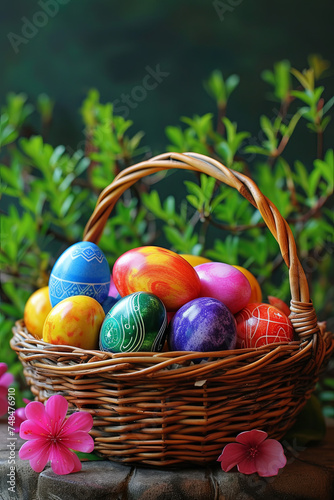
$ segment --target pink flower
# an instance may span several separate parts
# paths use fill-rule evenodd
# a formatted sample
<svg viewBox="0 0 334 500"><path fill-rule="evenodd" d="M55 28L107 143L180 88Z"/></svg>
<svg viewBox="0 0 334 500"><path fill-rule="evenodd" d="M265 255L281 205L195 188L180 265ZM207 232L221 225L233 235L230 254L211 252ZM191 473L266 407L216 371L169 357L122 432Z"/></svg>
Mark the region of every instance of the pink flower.
<svg viewBox="0 0 334 500"><path fill-rule="evenodd" d="M252 474L257 472L259 476L266 477L277 475L279 469L285 466L286 460L282 446L277 440L271 439L267 439L267 433L259 430L244 431L237 435L236 439L236 443L231 443L225 446L221 454L218 459L221 463L221 467L226 473L237 465L238 471L244 474Z"/></svg>
<svg viewBox="0 0 334 500"><path fill-rule="evenodd" d="M48 461L50 461L52 469L55 473L61 475L80 471L82 466L80 461L76 454L71 451L72 450L91 453L94 448L94 442L92 438L88 433L92 427L93 423L93 417L88 413L79 411L71 415L66 419L68 404L67 400L61 395L53 395L47 401L45 406L39 402L31 402L26 406L25 411L27 419L20 425L20 437L29 440L20 447L19 455L22 460L30 460L30 464L33 470L40 473L44 468Z"/></svg>
<svg viewBox="0 0 334 500"><path fill-rule="evenodd" d="M25 412L25 407L20 407L15 410L13 414L14 416L14 432L19 433L21 423L27 419ZM23 397L23 401L27 404L31 403L29 402L31 401Z"/></svg>
<svg viewBox="0 0 334 500"><path fill-rule="evenodd" d="M0 363L0 417L8 413L8 387L13 383L14 379L13 375L9 373L6 373L7 369L7 364L3 363Z"/></svg>

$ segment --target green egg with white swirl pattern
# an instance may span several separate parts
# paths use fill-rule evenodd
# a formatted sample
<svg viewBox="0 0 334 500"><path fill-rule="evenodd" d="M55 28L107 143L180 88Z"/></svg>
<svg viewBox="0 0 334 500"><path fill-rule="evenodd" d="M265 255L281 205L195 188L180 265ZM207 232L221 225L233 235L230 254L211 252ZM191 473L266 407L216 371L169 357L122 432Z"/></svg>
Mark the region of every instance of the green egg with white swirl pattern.
<svg viewBox="0 0 334 500"><path fill-rule="evenodd" d="M162 350L166 336L167 318L167 313L164 304L158 297L153 294L144 292L137 292L124 297L117 302L107 314L101 328L99 342L101 350L114 353L128 352L149 351L157 352Z"/></svg>

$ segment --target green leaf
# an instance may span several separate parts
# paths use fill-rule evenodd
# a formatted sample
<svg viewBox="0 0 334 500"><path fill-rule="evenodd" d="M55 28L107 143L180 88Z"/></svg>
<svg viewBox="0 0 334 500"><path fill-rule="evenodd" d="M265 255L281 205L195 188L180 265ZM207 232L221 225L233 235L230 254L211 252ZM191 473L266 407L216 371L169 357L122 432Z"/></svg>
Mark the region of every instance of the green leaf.
<svg viewBox="0 0 334 500"><path fill-rule="evenodd" d="M228 77L225 82L226 91L227 99L228 99L231 94L236 88L239 84L240 82L240 78L238 75L234 74Z"/></svg>
<svg viewBox="0 0 334 500"><path fill-rule="evenodd" d="M13 125L9 124L9 118L7 114L2 114L0 117L0 148L13 142L17 139L18 135L18 132Z"/></svg>
<svg viewBox="0 0 334 500"><path fill-rule="evenodd" d="M105 460L105 458L101 457L94 453L87 453L76 451L73 452L79 457L80 461L98 461Z"/></svg>
<svg viewBox="0 0 334 500"><path fill-rule="evenodd" d="M334 389L334 378L325 378L323 381L324 385L329 387L333 389Z"/></svg>
<svg viewBox="0 0 334 500"><path fill-rule="evenodd" d="M200 203L203 203L205 198L204 194L200 186L199 186L195 183L191 181L184 181L184 183L186 187L188 192L194 195L199 199Z"/></svg>
<svg viewBox="0 0 334 500"><path fill-rule="evenodd" d="M274 71L264 70L261 74L262 79L274 87L274 97L282 102L287 100L290 90L291 86L290 69L290 62L286 60L277 62L274 66Z"/></svg>
<svg viewBox="0 0 334 500"><path fill-rule="evenodd" d="M253 153L267 156L271 153L266 149L262 148L258 146L252 145L248 146L247 145L244 149L244 152L249 153Z"/></svg>
<svg viewBox="0 0 334 500"><path fill-rule="evenodd" d="M321 121L320 125L322 132L324 132L331 119L331 116L326 116L328 117L324 117Z"/></svg>
<svg viewBox="0 0 334 500"><path fill-rule="evenodd" d="M308 187L309 189L308 180L308 175L306 167L298 160L295 162L296 174L298 175L294 175L294 180L301 186L302 186L305 192L308 193Z"/></svg>
<svg viewBox="0 0 334 500"><path fill-rule="evenodd" d="M325 154L324 160L316 159L314 162L314 166L316 170L320 172L322 176L326 181L328 185L328 191L331 192L334 187L334 152L332 149L328 149Z"/></svg>
<svg viewBox="0 0 334 500"><path fill-rule="evenodd" d="M53 151L49 160L49 162L51 166L55 166L65 151L65 147L63 146L57 146Z"/></svg>
<svg viewBox="0 0 334 500"><path fill-rule="evenodd" d="M19 129L23 124L28 116L34 111L34 107L31 104L27 103L27 95L23 93L16 94L13 92L7 93L6 106L3 111L8 117L8 123L14 127L15 129Z"/></svg>
<svg viewBox="0 0 334 500"><path fill-rule="evenodd" d="M163 230L167 239L171 244L177 252L184 253L192 253L192 250L198 242L198 237L196 234L192 236L191 235L192 230L191 226L188 226L188 233L180 231L174 227L164 226Z"/></svg>
<svg viewBox="0 0 334 500"><path fill-rule="evenodd" d="M304 91L293 90L292 92L291 90L291 95L301 100L310 106L312 105L313 101L312 95L308 92Z"/></svg>
<svg viewBox="0 0 334 500"><path fill-rule="evenodd" d="M273 72L269 70L263 70L261 74L262 79L268 83L274 86L275 82L275 77Z"/></svg>
<svg viewBox="0 0 334 500"><path fill-rule="evenodd" d="M274 65L275 77L275 95L279 100L284 101L288 96L291 84L290 77L290 62L286 60L278 62Z"/></svg>
<svg viewBox="0 0 334 500"><path fill-rule="evenodd" d="M208 80L204 82L204 86L209 95L213 97L216 101L218 105L225 105L228 97L223 76L220 70L214 70L211 74ZM233 81L229 84L233 86ZM230 94L233 91L231 90Z"/></svg>
<svg viewBox="0 0 334 500"><path fill-rule="evenodd" d="M170 141L181 149L183 148L184 140L183 133L180 127L167 126L165 130L167 136Z"/></svg>
<svg viewBox="0 0 334 500"><path fill-rule="evenodd" d="M274 145L277 142L274 129L273 130L273 125L269 118L264 115L261 115L260 120L260 125L263 131L268 138L270 143L270 144Z"/></svg>
<svg viewBox="0 0 334 500"><path fill-rule="evenodd" d="M328 112L334 104L334 96L326 103L325 103L322 109L323 113L324 114Z"/></svg>
<svg viewBox="0 0 334 500"><path fill-rule="evenodd" d="M198 198L194 195L186 195L186 198L189 203L197 210L200 211L202 206L202 204L200 203Z"/></svg>
<svg viewBox="0 0 334 500"><path fill-rule="evenodd" d="M291 72L296 78L299 82L304 88L309 90L312 91L314 86L314 80L312 83L312 77L310 71L305 71L302 73L294 68L291 68Z"/></svg>
<svg viewBox="0 0 334 500"><path fill-rule="evenodd" d="M295 128L298 123L300 119L305 113L305 108L300 108L293 116L290 121L288 125L287 125L283 134L285 136L290 138L295 129Z"/></svg>

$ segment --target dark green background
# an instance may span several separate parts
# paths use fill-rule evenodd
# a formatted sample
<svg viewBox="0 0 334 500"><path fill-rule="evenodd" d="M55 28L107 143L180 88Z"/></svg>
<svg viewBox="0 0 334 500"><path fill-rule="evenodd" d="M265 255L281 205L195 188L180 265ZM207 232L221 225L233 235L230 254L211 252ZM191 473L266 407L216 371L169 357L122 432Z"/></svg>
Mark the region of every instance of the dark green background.
<svg viewBox="0 0 334 500"><path fill-rule="evenodd" d="M103 101L112 101L141 83L146 73L145 67L159 64L162 71L168 72L169 76L128 115L134 122L133 132L143 129L146 133L145 144L150 145L154 153L163 152L167 143L164 131L166 125L177 125L180 116L206 113L214 110L214 104L204 91L202 84L213 69L218 68L227 76L232 73L240 74L241 83L229 106L228 115L233 120L238 121L240 130L250 129L255 136L259 131L258 118L264 111L271 118L275 104L263 101L268 87L260 78L261 70L272 67L275 61L287 58L299 69L307 67L307 56L311 53L319 53L326 59L332 59L334 6L332 0L314 2L302 0L295 1L287 0L278 2L241 0L226 0L225 5L230 6L221 21L212 1L192 0L168 0L161 2L150 0L127 0L118 2L109 0L68 0L67 5L59 5L59 12L26 43L18 47L19 53L15 54L8 38L9 32L21 36L26 17L31 22L37 12L42 10L37 0L15 0L3 4L0 19L1 46L0 50L2 65L0 84L1 103L9 90L26 92L32 100L41 92L47 92L56 102L55 117L50 141L55 144L60 142L73 148L83 139L81 119L78 110L87 90L94 86L99 90ZM304 140L303 151L297 153L302 161L310 155L314 157L315 137L310 141ZM333 76L324 85L333 85Z"/></svg>

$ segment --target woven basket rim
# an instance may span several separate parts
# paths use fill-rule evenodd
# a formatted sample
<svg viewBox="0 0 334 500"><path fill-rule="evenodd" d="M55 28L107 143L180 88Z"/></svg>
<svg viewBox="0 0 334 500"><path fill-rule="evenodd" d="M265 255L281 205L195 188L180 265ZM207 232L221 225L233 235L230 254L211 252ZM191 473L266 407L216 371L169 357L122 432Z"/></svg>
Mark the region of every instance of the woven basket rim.
<svg viewBox="0 0 334 500"><path fill-rule="evenodd" d="M316 352L309 352L315 350L315 344L313 340L303 343L299 341L271 343L257 348L249 348L209 352L179 351L149 352L110 353L98 350L87 350L71 346L62 346L49 344L32 336L25 327L23 320L18 320L13 328L13 337L11 341L11 346L20 356L24 356L24 361L34 365L38 370L49 371L60 376L71 374L101 373L110 371L110 377L117 379L128 380L132 379L161 377L162 378L181 377L184 372L198 380L203 380L203 377L208 376L219 369L229 372L231 377L239 372L245 374L257 371L276 360L283 366L306 356L317 357L319 367L334 349L334 337L332 333L323 331L320 336L321 342L316 342L317 347ZM245 362L244 367L233 370L233 364ZM197 358L207 358L204 363L194 363Z"/></svg>

